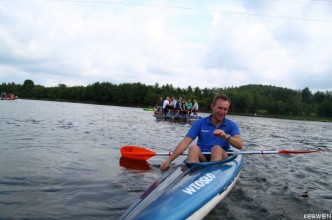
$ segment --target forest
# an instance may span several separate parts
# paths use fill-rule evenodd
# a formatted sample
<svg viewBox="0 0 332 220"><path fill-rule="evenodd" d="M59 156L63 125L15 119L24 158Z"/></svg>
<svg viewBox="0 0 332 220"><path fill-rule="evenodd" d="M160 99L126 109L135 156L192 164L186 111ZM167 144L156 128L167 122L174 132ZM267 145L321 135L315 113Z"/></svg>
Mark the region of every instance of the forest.
<svg viewBox="0 0 332 220"><path fill-rule="evenodd" d="M229 114L253 115L271 117L314 119L325 119L330 120L332 117L332 91L318 91L313 93L307 87L302 90L296 90L268 85L261 85L253 84L236 87L218 88L202 88L189 86L185 88L174 87L170 84L160 85L156 82L155 85L146 85L138 82L134 83L129 83L113 84L109 82L98 82L85 86L74 86L70 87L63 84L53 87L47 87L40 85L35 85L32 80L28 79L23 82L23 85L12 83L2 83L0 86L0 92L13 93L21 99L28 99L73 102L134 107L149 107L155 105L160 96L166 97L167 96L183 97L191 100L196 99L200 107L199 111L206 112L210 111L210 106L213 96L218 93L223 93L230 97L232 102Z"/></svg>

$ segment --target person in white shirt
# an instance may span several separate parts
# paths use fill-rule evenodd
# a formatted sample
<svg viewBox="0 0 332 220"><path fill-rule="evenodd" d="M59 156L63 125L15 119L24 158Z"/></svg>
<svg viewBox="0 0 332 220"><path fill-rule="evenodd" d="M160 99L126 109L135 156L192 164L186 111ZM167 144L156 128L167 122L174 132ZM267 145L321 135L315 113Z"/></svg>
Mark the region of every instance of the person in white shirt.
<svg viewBox="0 0 332 220"><path fill-rule="evenodd" d="M197 115L198 110L199 108L199 104L198 106L197 100L194 100L194 104L192 108L192 111L193 115Z"/></svg>
<svg viewBox="0 0 332 220"><path fill-rule="evenodd" d="M169 102L170 98L167 96L163 102L162 110L165 115L166 115L166 114L168 110L167 106L169 106Z"/></svg>

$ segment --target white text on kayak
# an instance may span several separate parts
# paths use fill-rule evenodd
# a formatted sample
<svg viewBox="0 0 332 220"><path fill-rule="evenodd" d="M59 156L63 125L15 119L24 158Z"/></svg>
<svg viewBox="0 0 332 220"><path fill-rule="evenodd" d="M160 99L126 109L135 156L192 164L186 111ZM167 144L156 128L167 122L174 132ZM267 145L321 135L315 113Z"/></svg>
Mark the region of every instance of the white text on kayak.
<svg viewBox="0 0 332 220"><path fill-rule="evenodd" d="M206 186L208 184L217 177L215 175L211 173L207 173L207 174L203 176L196 181L192 183L184 189L182 191L187 194L192 195L202 188Z"/></svg>

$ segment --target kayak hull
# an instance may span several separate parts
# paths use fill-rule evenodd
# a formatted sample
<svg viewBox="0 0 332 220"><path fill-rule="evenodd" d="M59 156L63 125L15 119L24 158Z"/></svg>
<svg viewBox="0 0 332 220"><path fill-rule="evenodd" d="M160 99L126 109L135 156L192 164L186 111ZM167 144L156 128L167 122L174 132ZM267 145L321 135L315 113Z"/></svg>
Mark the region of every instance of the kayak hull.
<svg viewBox="0 0 332 220"><path fill-rule="evenodd" d="M193 220L202 219L217 205L226 197L233 187L237 181L240 176L241 172L240 171L234 180L229 186L226 190L221 193L217 195L211 200L198 210L189 217L187 219Z"/></svg>
<svg viewBox="0 0 332 220"><path fill-rule="evenodd" d="M167 172L146 191L143 194L137 201L130 206L124 214L121 219L201 219L205 216L227 195L234 185L240 175L243 162L243 155L232 155L226 160L217 162L191 163L181 164L173 167Z"/></svg>

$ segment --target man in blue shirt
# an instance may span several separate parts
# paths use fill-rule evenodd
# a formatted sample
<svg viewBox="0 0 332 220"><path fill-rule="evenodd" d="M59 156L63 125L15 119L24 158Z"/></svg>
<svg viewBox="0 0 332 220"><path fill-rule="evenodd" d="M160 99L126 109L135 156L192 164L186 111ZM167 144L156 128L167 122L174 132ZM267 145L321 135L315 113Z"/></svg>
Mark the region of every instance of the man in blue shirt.
<svg viewBox="0 0 332 220"><path fill-rule="evenodd" d="M243 149L243 142L239 128L236 123L226 118L231 102L229 98L226 95L222 94L215 96L212 104L211 105L212 113L210 116L197 120L189 130L186 136L177 146L173 152L166 161L163 162L160 167L162 169L167 169L170 163L185 151L195 138L198 137L197 144L194 144L189 147L187 160L191 162L204 162L210 159L210 161L216 161L224 159L228 157L226 151L228 151L231 145L238 149ZM202 154L205 152L212 152L209 156Z"/></svg>

